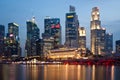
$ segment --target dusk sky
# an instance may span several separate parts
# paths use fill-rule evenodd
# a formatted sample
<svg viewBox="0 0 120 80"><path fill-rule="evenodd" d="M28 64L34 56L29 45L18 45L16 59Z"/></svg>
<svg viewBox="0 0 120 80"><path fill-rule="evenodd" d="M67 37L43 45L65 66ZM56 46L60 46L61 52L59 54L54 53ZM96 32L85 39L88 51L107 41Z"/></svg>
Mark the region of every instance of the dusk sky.
<svg viewBox="0 0 120 80"><path fill-rule="evenodd" d="M43 33L44 29L44 19L47 15L48 16L55 18L60 18L62 29L62 43L64 43L65 39L65 14L69 12L69 7L70 5L75 6L79 21L80 25L81 26L85 27L87 31L87 46L89 49L90 41L89 42L90 34L90 24L91 14L92 8L97 6L100 10L100 18L102 26L106 28L107 32L112 33L113 33L114 38L114 42L112 43L115 43L115 41L120 39L120 0L0 0L0 24L5 25L6 29L6 31L7 33L8 23L13 22L17 22L15 23L19 24L20 34L21 45L23 49L26 38L26 22L27 20L31 20L32 17L35 16L37 24L40 29L40 33ZM41 37L41 34L40 35Z"/></svg>

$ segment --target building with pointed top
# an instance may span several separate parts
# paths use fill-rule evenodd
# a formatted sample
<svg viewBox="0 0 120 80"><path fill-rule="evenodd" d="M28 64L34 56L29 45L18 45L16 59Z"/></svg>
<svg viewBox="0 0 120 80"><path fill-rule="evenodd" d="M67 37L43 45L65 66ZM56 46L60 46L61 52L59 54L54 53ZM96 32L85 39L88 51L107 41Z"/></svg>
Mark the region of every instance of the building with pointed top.
<svg viewBox="0 0 120 80"><path fill-rule="evenodd" d="M101 27L100 14L98 7L94 7L93 9L92 7L91 18L90 28L91 36L91 52L95 55L100 55L105 53L105 38L106 30L105 29Z"/></svg>
<svg viewBox="0 0 120 80"><path fill-rule="evenodd" d="M101 28L100 14L98 7L94 7L93 9L92 7L91 18L90 28L91 36L91 52L95 55L107 55L112 53L113 47L113 35L106 34L106 29L102 27Z"/></svg>
<svg viewBox="0 0 120 80"><path fill-rule="evenodd" d="M35 21L35 17L33 17L32 20L30 20L26 22L27 26L27 37L26 44L25 48L27 56L36 56L37 54L37 50L36 52L37 46L36 45L36 41L40 39L40 31Z"/></svg>

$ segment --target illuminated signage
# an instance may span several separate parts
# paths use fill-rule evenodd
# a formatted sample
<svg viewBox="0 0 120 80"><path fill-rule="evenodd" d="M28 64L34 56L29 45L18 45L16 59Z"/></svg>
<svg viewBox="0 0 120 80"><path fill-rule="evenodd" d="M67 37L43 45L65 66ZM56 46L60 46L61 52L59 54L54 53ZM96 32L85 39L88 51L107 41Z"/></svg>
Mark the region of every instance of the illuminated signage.
<svg viewBox="0 0 120 80"><path fill-rule="evenodd" d="M13 37L13 34L10 34L10 37Z"/></svg>
<svg viewBox="0 0 120 80"><path fill-rule="evenodd" d="M60 28L60 24L55 24L57 25L52 25L51 28Z"/></svg>
<svg viewBox="0 0 120 80"><path fill-rule="evenodd" d="M69 16L66 17L68 18L73 18L74 16L73 15L69 15Z"/></svg>

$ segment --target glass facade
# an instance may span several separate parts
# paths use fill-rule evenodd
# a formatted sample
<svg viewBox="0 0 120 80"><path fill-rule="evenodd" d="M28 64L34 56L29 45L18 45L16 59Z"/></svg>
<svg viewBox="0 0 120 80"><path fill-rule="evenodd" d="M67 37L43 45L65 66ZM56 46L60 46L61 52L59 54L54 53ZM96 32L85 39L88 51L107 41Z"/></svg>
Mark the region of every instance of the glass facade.
<svg viewBox="0 0 120 80"><path fill-rule="evenodd" d="M4 43L5 31L5 26L4 25L0 25L0 56L3 56L4 54Z"/></svg>
<svg viewBox="0 0 120 80"><path fill-rule="evenodd" d="M120 53L120 40L117 40L116 43L116 53Z"/></svg>
<svg viewBox="0 0 120 80"><path fill-rule="evenodd" d="M65 36L66 42L65 40L65 45L68 47L78 47L78 28L79 26L78 17L75 12L75 8L73 8L73 5L71 10L71 6L70 9L70 13L66 13L66 25Z"/></svg>
<svg viewBox="0 0 120 80"><path fill-rule="evenodd" d="M45 18L44 21L44 26L45 30L42 36L43 37L44 45L44 49L53 49L59 48L59 45L61 45L61 30L60 19L58 18ZM47 48L47 47L48 47L49 48Z"/></svg>
<svg viewBox="0 0 120 80"><path fill-rule="evenodd" d="M20 56L21 56L21 50L20 45L19 32L19 25L15 23L8 23L8 31L5 41L5 56L9 57L13 56L11 57L17 56L15 57Z"/></svg>
<svg viewBox="0 0 120 80"><path fill-rule="evenodd" d="M79 40L78 38L79 42L79 48L84 49L86 49L86 31L84 27L80 27L79 30Z"/></svg>
<svg viewBox="0 0 120 80"><path fill-rule="evenodd" d="M107 33L106 36L106 52L107 54L111 54L113 50L113 34L109 33Z"/></svg>
<svg viewBox="0 0 120 80"><path fill-rule="evenodd" d="M40 32L38 27L37 26L35 22L35 21L34 17L31 21L28 21L26 22L27 26L27 35L26 46L27 56L36 56L36 52L37 54L36 49L36 41L41 38L38 36L40 36Z"/></svg>

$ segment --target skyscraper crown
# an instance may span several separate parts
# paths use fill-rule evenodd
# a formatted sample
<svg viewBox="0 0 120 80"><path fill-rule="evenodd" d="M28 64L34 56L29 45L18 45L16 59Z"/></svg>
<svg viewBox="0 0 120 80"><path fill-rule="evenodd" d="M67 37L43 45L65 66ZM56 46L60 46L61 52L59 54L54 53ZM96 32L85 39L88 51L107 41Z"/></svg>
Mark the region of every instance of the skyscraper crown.
<svg viewBox="0 0 120 80"><path fill-rule="evenodd" d="M71 12L75 12L75 7L71 5L70 4L69 11Z"/></svg>

